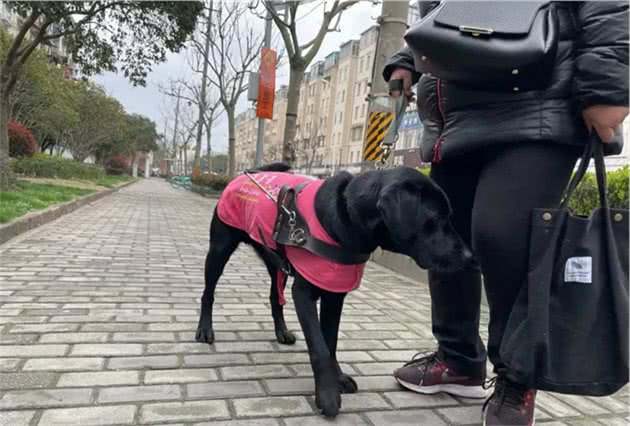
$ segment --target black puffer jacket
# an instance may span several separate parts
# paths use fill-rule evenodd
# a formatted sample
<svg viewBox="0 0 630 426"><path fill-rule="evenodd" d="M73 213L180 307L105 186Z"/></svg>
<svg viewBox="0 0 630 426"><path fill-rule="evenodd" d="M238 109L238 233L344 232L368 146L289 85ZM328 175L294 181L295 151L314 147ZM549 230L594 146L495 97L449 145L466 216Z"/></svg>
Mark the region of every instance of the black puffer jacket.
<svg viewBox="0 0 630 426"><path fill-rule="evenodd" d="M502 93L469 89L435 78L416 73L412 54L406 46L390 59L382 74L387 81L394 69L400 67L412 70L417 86L418 111L425 128L421 146L421 154L424 161L437 161L490 145L534 141L581 145L588 139L581 113L584 108L596 104L627 106L629 101L628 64L628 1L588 1L584 2L557 2L560 39L551 85L546 90L516 93ZM614 142L606 146L606 154L619 154L624 140L619 130ZM420 9L425 13L440 3L423 1Z"/></svg>

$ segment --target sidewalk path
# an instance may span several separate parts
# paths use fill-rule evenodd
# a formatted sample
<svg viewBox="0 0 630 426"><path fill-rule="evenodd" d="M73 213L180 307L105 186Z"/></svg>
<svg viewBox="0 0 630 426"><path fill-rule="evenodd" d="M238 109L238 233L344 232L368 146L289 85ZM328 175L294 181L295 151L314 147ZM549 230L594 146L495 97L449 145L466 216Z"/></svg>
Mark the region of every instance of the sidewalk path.
<svg viewBox="0 0 630 426"><path fill-rule="evenodd" d="M421 396L401 390L392 378L392 371L417 351L434 348L430 327L430 300L426 286L409 280L376 265L368 265L362 288L348 298L343 317L339 356L344 370L354 375L361 389L360 394L343 396L342 415L333 423L320 420L314 408L311 374L303 339L292 347L275 344L268 298L268 279L265 269L249 248L240 248L232 259L218 287L215 320L218 342L212 347L194 342L209 222L214 201L173 188L161 180L150 179L131 186L0 246L0 425L59 425L202 424L239 425L412 425L479 424L480 404L443 395ZM583 398L540 394L537 423L551 425L627 425L627 391L608 398ZM299 328L291 306L286 312L290 330Z"/></svg>

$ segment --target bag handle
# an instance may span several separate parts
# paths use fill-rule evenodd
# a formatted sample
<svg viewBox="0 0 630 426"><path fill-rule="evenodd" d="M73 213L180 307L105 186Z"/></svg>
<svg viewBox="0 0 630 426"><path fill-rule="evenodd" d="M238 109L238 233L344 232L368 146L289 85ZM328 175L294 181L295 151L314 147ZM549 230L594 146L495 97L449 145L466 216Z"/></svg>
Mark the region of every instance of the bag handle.
<svg viewBox="0 0 630 426"><path fill-rule="evenodd" d="M591 135L582 155L579 167L570 181L563 195L560 206L561 210L567 208L569 200L583 179L588 169L591 157L594 157L597 185L601 208L609 208L607 193L607 186L605 166L603 150L603 143L594 131Z"/></svg>

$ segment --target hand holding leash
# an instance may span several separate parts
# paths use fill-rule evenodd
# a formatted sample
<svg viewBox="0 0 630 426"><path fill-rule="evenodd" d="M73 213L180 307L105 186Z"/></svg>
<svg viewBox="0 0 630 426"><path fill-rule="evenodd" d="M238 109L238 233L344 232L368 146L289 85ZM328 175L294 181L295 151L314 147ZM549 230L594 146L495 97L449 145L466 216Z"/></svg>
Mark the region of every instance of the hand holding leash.
<svg viewBox="0 0 630 426"><path fill-rule="evenodd" d="M383 153L379 162L378 168L384 168L394 148L394 146L398 138L398 129L404 116L407 104L407 99L403 96L396 96L395 98L394 117L381 144ZM391 80L388 82L389 92L392 97L394 93L401 93L404 89L404 81L399 79L395 80Z"/></svg>

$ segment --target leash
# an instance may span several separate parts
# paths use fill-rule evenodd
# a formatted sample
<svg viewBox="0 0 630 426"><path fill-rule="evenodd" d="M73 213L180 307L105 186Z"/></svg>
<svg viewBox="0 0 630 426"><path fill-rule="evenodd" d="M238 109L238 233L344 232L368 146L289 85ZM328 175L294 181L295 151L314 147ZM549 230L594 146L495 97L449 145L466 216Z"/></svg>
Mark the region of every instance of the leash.
<svg viewBox="0 0 630 426"><path fill-rule="evenodd" d="M388 162L394 149L396 143L399 137L398 131L406 110L406 103L403 80L390 80L388 85L390 95L394 91L400 92L400 95L395 99L394 114L394 118L388 127L387 132L381 144L383 152L381 158L376 165L376 169L380 169L393 167L393 165Z"/></svg>

